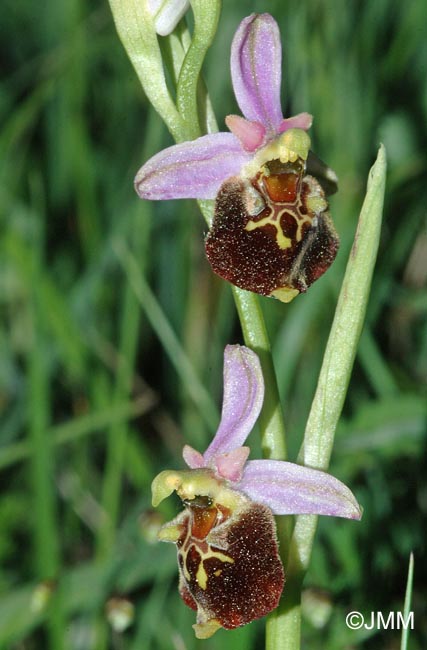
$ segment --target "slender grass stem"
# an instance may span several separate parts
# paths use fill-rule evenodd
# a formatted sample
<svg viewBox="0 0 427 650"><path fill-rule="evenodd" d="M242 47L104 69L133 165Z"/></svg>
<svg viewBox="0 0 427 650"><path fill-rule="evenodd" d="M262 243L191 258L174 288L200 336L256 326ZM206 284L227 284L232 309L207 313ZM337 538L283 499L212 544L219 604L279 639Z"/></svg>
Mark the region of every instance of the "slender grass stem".
<svg viewBox="0 0 427 650"><path fill-rule="evenodd" d="M49 418L48 407L50 398L49 391L49 382L44 361L42 342L34 340L29 359L28 377L29 381L29 402L30 420L29 433L31 450L31 477L34 508L32 515L34 523L34 554L38 579L56 581L60 568L59 541L54 481L54 458L51 439L47 436ZM59 650L64 647L64 622L61 610L61 589L59 584L51 601L47 623L50 650Z"/></svg>
<svg viewBox="0 0 427 650"><path fill-rule="evenodd" d="M111 553L114 546L115 531L119 515L122 478L126 453L126 446L128 431L128 422L124 419L116 419L111 425L108 432L106 462L102 492L102 505L106 515L105 523L99 531L97 538L97 549L99 558L106 558ZM129 282L125 282L120 321L119 362L112 400L113 408L118 407L131 395L140 326L141 312L137 298ZM150 222L145 213L139 218L141 214L141 208L134 216L130 224L130 237L135 255L141 260L147 259L145 252L148 246ZM160 135L157 129L152 128L154 117L154 111L150 111L148 118L147 130L154 135L146 139L145 154L158 148Z"/></svg>
<svg viewBox="0 0 427 650"><path fill-rule="evenodd" d="M107 448L101 502L105 516L97 534L97 556L101 562L106 563L113 552L120 510L122 483L128 434L128 422L119 419L110 426L107 436ZM112 402L115 407L130 395L131 390L138 339L140 319L140 310L130 285L126 283L123 298L120 325L119 364L115 386L113 392ZM97 650L102 650L107 647L108 639L107 624L102 616L98 621L96 628L97 641L96 646ZM137 242L137 249L141 246L141 236ZM146 237L147 232L143 233L142 240Z"/></svg>
<svg viewBox="0 0 427 650"><path fill-rule="evenodd" d="M129 427L127 420L117 420L110 425L107 437L106 463L103 482L101 503L106 516L98 532L96 542L98 559L103 562L107 561L113 552L117 526L119 518L122 487L122 481L125 462ZM119 364L112 399L113 406L117 406L129 398L132 388L140 327L141 313L138 301L130 284L126 281L123 296L120 323ZM138 220L136 213L130 227L133 250L140 260L146 259L145 251L148 246L150 219ZM102 619L97 622L97 650L101 650L106 647L108 636L106 632L106 622ZM153 111L149 113L148 130L155 135L146 140L146 151L158 147L159 130L149 128L153 120Z"/></svg>
<svg viewBox="0 0 427 650"><path fill-rule="evenodd" d="M207 425L213 430L218 421L218 414L214 403L206 389L202 386L191 362L182 347L159 304L142 274L137 260L125 245L117 242L115 248L118 256L123 265L129 279L129 284L132 288L139 303L158 336L178 374L194 402L199 407Z"/></svg>
<svg viewBox="0 0 427 650"><path fill-rule="evenodd" d="M50 415L50 385L48 367L46 363L47 354L45 348L46 340L43 334L42 321L37 291L37 280L41 263L42 244L39 240L33 254L34 288L31 296L30 305L31 342L28 355L28 398L29 444L31 451L31 483L34 505L32 515L34 530L34 557L36 573L40 581L55 581L59 578L60 564L59 535L57 516L56 491L54 483L55 463L51 437L48 434ZM55 594L50 603L47 624L49 647L53 650L61 650L64 646L64 637L65 623L63 617L61 598L61 588L59 584L55 589Z"/></svg>
<svg viewBox="0 0 427 650"><path fill-rule="evenodd" d="M412 615L411 608L413 588L414 570L414 556L412 552L410 554L408 570L407 582L405 594L404 607L403 615L406 622L408 621L408 617ZM407 650L408 646L409 638L409 625L404 625L402 630L400 650Z"/></svg>
<svg viewBox="0 0 427 650"><path fill-rule="evenodd" d="M102 430L113 424L137 417L148 410L154 403L154 395L147 395L131 401L124 401L101 411L95 411L70 420L62 424L47 428L45 432L46 438L50 440L53 446L61 446ZM6 445L0 451L0 470L31 457L33 450L33 445L30 440Z"/></svg>
<svg viewBox="0 0 427 650"><path fill-rule="evenodd" d="M115 422L110 426L107 438L107 458L104 476L102 498L102 505L106 514L105 525L100 529L98 537L98 553L101 558L108 556L114 545L115 531L119 514L122 477L127 442L128 424L124 419ZM120 362L112 402L115 407L129 396L134 372L134 362L137 346L140 316L140 311L134 295L127 283L125 288L121 321Z"/></svg>

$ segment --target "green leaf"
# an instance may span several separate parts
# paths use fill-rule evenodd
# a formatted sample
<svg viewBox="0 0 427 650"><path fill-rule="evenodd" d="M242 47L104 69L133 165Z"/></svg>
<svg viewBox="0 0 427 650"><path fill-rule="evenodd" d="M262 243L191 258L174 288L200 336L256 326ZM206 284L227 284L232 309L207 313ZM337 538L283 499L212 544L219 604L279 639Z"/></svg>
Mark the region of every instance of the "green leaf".
<svg viewBox="0 0 427 650"><path fill-rule="evenodd" d="M380 235L386 172L386 157L384 147L381 145L376 162L369 173L367 192L361 213L338 302L320 374L316 392L306 427L302 457L304 464L321 469L327 469L332 449L335 431L344 402L360 335L362 330L377 253Z"/></svg>
<svg viewBox="0 0 427 650"><path fill-rule="evenodd" d="M363 326L380 236L386 176L386 156L384 148L381 144L376 161L370 171L367 187L367 192L360 215L359 221L349 259L324 357L316 391L307 423L300 459L305 465L326 470L329 464L335 432L344 402L360 335ZM302 515L297 518L293 539L295 544L290 562L297 561L297 571L304 572L308 566L317 521L317 517Z"/></svg>

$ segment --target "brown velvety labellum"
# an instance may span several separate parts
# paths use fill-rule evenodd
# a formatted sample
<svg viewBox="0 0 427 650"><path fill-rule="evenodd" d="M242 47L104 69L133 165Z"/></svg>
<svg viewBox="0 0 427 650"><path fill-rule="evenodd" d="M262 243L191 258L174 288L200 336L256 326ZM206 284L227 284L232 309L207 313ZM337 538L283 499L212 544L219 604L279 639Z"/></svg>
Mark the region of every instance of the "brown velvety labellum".
<svg viewBox="0 0 427 650"><path fill-rule="evenodd" d="M248 501L239 511L234 513L218 504L205 507L187 505L186 511L180 516L180 523L183 527L183 532L177 542L180 573L180 594L186 605L198 611L197 623L205 625L213 620L228 630L243 625L267 614L277 606L284 586L284 574L278 551L274 519L270 510L266 506Z"/></svg>
<svg viewBox="0 0 427 650"><path fill-rule="evenodd" d="M217 195L213 223L205 242L206 254L214 272L224 279L241 288L264 295L279 295L281 290L290 290L294 292L305 292L310 285L326 271L335 258L340 243L328 211L328 206L323 189L315 178L304 174L304 168L297 164L282 164L278 161L272 161L251 181L233 177L224 182Z"/></svg>

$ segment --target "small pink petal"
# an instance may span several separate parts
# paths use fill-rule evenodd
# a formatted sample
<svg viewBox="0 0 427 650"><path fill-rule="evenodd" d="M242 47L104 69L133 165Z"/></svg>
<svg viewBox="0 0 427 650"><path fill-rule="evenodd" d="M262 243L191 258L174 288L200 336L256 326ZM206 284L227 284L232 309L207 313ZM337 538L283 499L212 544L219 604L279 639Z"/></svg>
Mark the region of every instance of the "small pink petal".
<svg viewBox="0 0 427 650"><path fill-rule="evenodd" d="M199 469L205 467L205 462L202 454L188 445L185 445L182 452L183 458L187 465L192 469Z"/></svg>
<svg viewBox="0 0 427 650"><path fill-rule="evenodd" d="M250 452L250 448L246 446L240 447L216 457L214 461L218 474L224 478L234 482L240 481L246 461Z"/></svg>
<svg viewBox="0 0 427 650"><path fill-rule="evenodd" d="M313 121L313 116L306 112L304 112L289 118L283 119L278 128L278 133L282 133L292 128L299 128L305 130L310 129Z"/></svg>
<svg viewBox="0 0 427 650"><path fill-rule="evenodd" d="M240 141L245 151L253 152L263 144L266 132L265 128L261 123L247 120L241 116L233 115L228 115L225 119L226 124L229 129Z"/></svg>

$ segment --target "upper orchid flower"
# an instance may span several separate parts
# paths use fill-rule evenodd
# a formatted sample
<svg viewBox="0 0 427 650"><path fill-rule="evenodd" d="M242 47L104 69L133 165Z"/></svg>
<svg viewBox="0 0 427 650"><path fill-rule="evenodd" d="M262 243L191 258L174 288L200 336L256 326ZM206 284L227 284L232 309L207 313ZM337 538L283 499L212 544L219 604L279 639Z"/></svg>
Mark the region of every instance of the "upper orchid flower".
<svg viewBox="0 0 427 650"><path fill-rule="evenodd" d="M338 238L328 212L328 206L322 186L308 171L324 177L321 183L332 185L336 182L336 175L310 152L310 139L306 132L311 126L312 116L305 112L284 120L280 100L281 70L281 48L279 28L270 14L252 14L241 22L234 37L231 52L231 74L236 100L244 116L230 115L225 119L230 132L214 133L168 148L151 158L139 171L134 185L141 198L153 200L179 198L216 199L214 219L205 243L208 260L216 273L239 287L265 295L273 295L286 303L303 291L328 268L334 259L338 248Z"/></svg>
<svg viewBox="0 0 427 650"><path fill-rule="evenodd" d="M224 391L221 421L217 433L203 455L186 445L182 455L190 469L183 471L165 470L154 479L152 486L154 507L176 490L185 507L185 511L160 529L159 540L177 543L180 574L180 593L185 603L197 611L197 623L194 627L197 638L208 638L220 627L228 629L243 625L268 613L277 606L284 584L284 572L279 558L273 514L318 514L360 519L361 509L351 491L341 482L327 473L288 462L273 460L247 460L250 448L242 446L256 421L263 402L264 385L258 356L247 348L237 345L226 347L224 357Z"/></svg>

